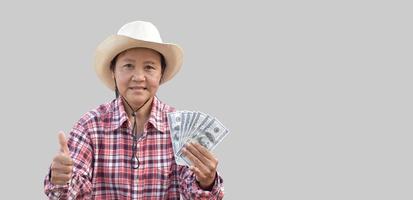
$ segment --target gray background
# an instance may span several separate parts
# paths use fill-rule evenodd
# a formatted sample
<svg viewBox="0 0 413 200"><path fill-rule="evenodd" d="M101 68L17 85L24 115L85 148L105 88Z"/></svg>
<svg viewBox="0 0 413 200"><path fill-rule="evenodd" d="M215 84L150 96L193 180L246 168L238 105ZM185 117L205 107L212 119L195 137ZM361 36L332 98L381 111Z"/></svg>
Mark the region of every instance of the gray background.
<svg viewBox="0 0 413 200"><path fill-rule="evenodd" d="M171 81L161 87L158 96L164 101L180 109L199 110L217 116L232 132L215 151L220 161L219 169L225 180L226 199L318 199L412 199L412 82L412 6L406 1L318 1L303 1L202 1L172 1L158 2L118 1L111 3L81 1L77 3L61 1L0 2L1 104L1 195L7 199L45 199L42 182L51 161L58 150L57 134L59 130L69 131L82 114L113 98L114 94L98 80L92 68L93 51L101 41L118 30L124 23L139 19L153 22L159 29L165 42L179 43L185 51L184 65L181 72Z"/></svg>

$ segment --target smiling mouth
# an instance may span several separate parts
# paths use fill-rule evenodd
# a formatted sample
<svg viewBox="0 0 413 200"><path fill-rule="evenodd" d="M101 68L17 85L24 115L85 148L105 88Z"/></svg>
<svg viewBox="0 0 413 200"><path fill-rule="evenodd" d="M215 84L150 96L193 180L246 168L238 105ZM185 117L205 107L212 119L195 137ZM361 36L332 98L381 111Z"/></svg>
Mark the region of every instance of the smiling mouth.
<svg viewBox="0 0 413 200"><path fill-rule="evenodd" d="M145 90L148 88L144 87L129 87L129 89L134 91Z"/></svg>

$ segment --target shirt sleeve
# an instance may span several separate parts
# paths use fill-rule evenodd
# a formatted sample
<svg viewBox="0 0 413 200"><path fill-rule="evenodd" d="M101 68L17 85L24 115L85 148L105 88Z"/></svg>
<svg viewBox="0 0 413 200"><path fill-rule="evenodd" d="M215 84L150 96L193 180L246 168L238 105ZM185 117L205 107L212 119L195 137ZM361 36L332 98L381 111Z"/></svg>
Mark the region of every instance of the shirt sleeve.
<svg viewBox="0 0 413 200"><path fill-rule="evenodd" d="M74 163L73 168L72 177L67 185L56 185L52 183L50 179L51 175L51 171L49 168L49 172L46 176L44 182L44 190L46 195L51 199L91 199L91 193L92 189L91 182L91 174L92 170L91 163L92 165L93 152L91 140L85 128L81 124L77 123L73 128L70 134L68 141L68 146L70 151L71 157Z"/></svg>
<svg viewBox="0 0 413 200"><path fill-rule="evenodd" d="M217 171L217 175L215 181L215 182L211 190L212 191L204 190L202 189L197 182L194 174L190 169L189 171L189 167L185 166L178 165L178 171L179 189L182 196L186 199L215 200L219 200L223 199L224 195L223 179L222 178Z"/></svg>

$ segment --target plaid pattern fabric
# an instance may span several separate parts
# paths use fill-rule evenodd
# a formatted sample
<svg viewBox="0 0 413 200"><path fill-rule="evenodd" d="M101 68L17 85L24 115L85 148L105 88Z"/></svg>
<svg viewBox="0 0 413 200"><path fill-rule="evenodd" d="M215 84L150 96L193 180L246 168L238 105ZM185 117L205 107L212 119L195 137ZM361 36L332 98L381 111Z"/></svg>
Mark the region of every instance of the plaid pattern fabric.
<svg viewBox="0 0 413 200"><path fill-rule="evenodd" d="M73 174L70 183L63 186L55 185L50 182L50 170L44 181L45 192L49 199L144 199L152 200L157 199L193 199L223 199L223 179L218 175L212 190L208 191L202 190L196 181L195 176L186 166L180 166L175 163L166 114L175 110L171 107L165 104L155 97L152 104L152 108L148 122L145 126L143 135L139 139L137 145L137 157L139 161L139 169L133 169L131 160L133 140L131 127L124 109L122 98L118 98L87 113L75 124L68 139L68 144L74 164Z"/></svg>

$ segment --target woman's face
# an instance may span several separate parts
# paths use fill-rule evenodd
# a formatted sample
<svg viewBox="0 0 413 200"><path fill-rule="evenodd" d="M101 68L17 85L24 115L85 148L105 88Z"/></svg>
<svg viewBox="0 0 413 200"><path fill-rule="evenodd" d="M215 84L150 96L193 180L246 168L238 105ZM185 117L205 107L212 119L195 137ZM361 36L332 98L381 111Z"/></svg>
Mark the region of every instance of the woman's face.
<svg viewBox="0 0 413 200"><path fill-rule="evenodd" d="M117 85L120 95L122 95L134 109L136 109L145 103L148 99L153 97L157 92L162 74L161 59L161 55L157 52L153 50L144 48L133 48L135 49L130 49L118 55L113 76L116 78Z"/></svg>

